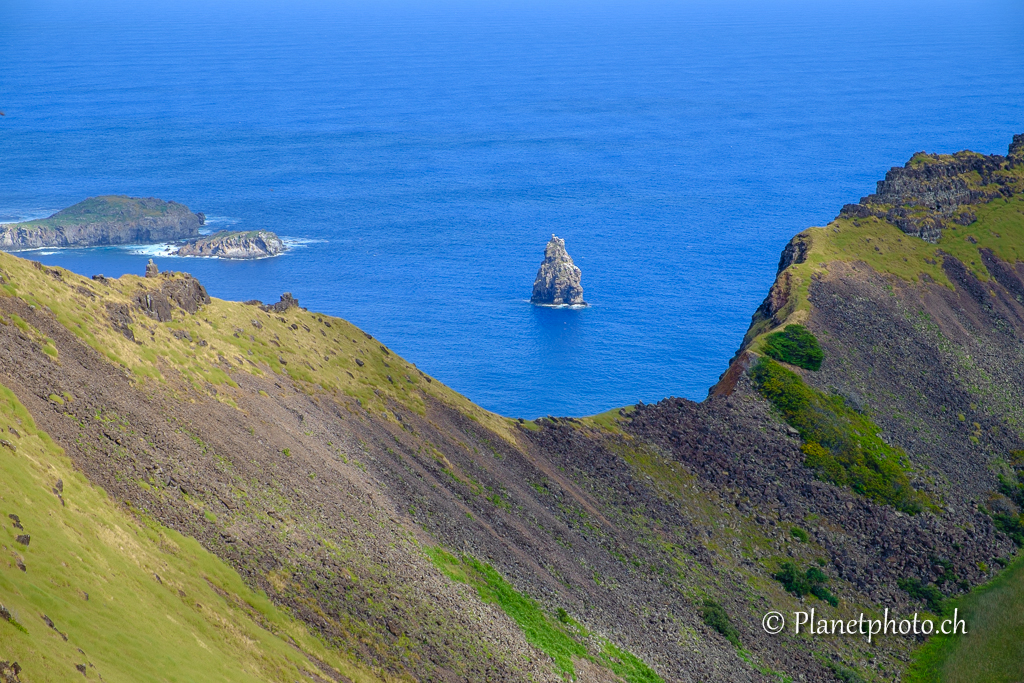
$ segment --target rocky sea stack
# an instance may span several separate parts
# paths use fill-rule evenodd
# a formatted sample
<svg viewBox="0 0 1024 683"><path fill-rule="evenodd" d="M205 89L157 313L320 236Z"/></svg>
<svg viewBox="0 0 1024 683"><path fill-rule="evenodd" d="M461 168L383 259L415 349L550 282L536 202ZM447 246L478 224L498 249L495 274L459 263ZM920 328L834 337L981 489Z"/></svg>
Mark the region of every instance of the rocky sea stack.
<svg viewBox="0 0 1024 683"><path fill-rule="evenodd" d="M573 306L585 306L581 281L581 271L573 262L566 250L564 240L553 235L545 248L545 256L535 280L531 302L537 305L554 306L568 305Z"/></svg>
<svg viewBox="0 0 1024 683"><path fill-rule="evenodd" d="M136 198L120 195L111 195L86 199L45 219L12 224L0 224L0 249L11 251L44 247L83 247L107 245L152 243L188 239L198 236L200 227L205 223L205 214L192 212L184 205L153 198Z"/></svg>
<svg viewBox="0 0 1024 683"><path fill-rule="evenodd" d="M260 259L279 255L285 251L285 246L281 239L273 232L260 230L256 231L239 232L223 231L198 239L179 248L175 253L180 256L216 257L226 259Z"/></svg>

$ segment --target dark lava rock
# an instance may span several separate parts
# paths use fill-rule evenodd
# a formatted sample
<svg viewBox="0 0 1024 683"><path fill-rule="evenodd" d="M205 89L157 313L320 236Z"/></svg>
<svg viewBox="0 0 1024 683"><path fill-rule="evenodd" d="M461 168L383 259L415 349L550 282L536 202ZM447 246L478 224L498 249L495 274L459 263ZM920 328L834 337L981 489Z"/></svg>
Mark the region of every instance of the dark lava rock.
<svg viewBox="0 0 1024 683"><path fill-rule="evenodd" d="M294 298L290 292L282 294L279 302L271 305L264 305L260 306L261 309L268 312L272 311L282 313L293 307L298 307L299 303L297 299Z"/></svg>

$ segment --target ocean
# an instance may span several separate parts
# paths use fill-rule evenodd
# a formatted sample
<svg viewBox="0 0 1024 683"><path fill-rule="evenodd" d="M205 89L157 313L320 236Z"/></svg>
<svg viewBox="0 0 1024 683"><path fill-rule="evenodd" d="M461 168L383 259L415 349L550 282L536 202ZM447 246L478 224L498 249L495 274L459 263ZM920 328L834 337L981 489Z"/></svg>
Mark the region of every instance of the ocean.
<svg viewBox="0 0 1024 683"><path fill-rule="evenodd" d="M44 216L92 195L125 194L176 200L210 217L210 228L271 229L293 245L283 257L250 262L173 258L152 247L43 250L22 255L88 275L142 274L151 255L162 269L191 271L216 298L273 301L289 290L309 309L346 318L481 406L508 416L585 415L672 395L701 400L723 371L773 280L781 249L795 232L830 221L843 205L871 192L890 166L903 164L915 151L953 152L962 149L1004 154L1013 134L1024 132L1024 17L1019 0L911 2L458 2L71 2L4 0L0 10L0 223ZM550 234L561 236L582 274L587 309L543 309L529 304L532 284Z"/></svg>

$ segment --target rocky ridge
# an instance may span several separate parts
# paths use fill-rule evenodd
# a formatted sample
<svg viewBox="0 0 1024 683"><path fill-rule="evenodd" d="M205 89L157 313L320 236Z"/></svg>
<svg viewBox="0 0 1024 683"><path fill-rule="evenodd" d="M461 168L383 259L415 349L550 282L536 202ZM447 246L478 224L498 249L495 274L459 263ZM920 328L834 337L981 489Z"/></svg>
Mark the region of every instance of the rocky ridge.
<svg viewBox="0 0 1024 683"><path fill-rule="evenodd" d="M899 227L903 232L934 243L949 224L968 225L977 218L971 207L1000 197L1007 198L1024 190L1024 134L1014 136L1006 157L962 151L952 155L917 153L902 167L895 167L888 171L884 180L878 181L876 193L863 197L859 204L846 204L840 216L853 217L876 216Z"/></svg>
<svg viewBox="0 0 1024 683"><path fill-rule="evenodd" d="M564 240L553 235L545 248L545 257L539 269L534 283L531 302L537 305L554 306L585 306L581 281L581 271L573 262L566 250Z"/></svg>
<svg viewBox="0 0 1024 683"><path fill-rule="evenodd" d="M195 240L176 249L174 253L179 256L213 257L227 259L261 259L275 256L285 252L285 245L274 232L259 230L257 231L221 231Z"/></svg>
<svg viewBox="0 0 1024 683"><path fill-rule="evenodd" d="M11 251L49 247L79 247L166 242L196 237L200 227L206 222L203 213L193 213L184 205L153 198L137 198L113 195L90 198L61 211L45 219L12 224L0 224L0 249Z"/></svg>

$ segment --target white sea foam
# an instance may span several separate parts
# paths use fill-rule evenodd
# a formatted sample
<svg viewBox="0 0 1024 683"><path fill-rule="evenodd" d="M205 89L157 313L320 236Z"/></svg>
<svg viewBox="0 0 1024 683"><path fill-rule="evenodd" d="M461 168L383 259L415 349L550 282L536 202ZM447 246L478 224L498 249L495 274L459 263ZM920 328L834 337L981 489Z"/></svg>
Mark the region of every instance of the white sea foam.
<svg viewBox="0 0 1024 683"><path fill-rule="evenodd" d="M125 245L118 247L132 254L149 256L166 257L175 256L174 251L177 247L173 245L165 243L159 243L157 244Z"/></svg>
<svg viewBox="0 0 1024 683"><path fill-rule="evenodd" d="M329 241L324 239L284 237L282 235L281 239L284 245L290 249L297 248L303 248L310 245L317 244L326 243Z"/></svg>

